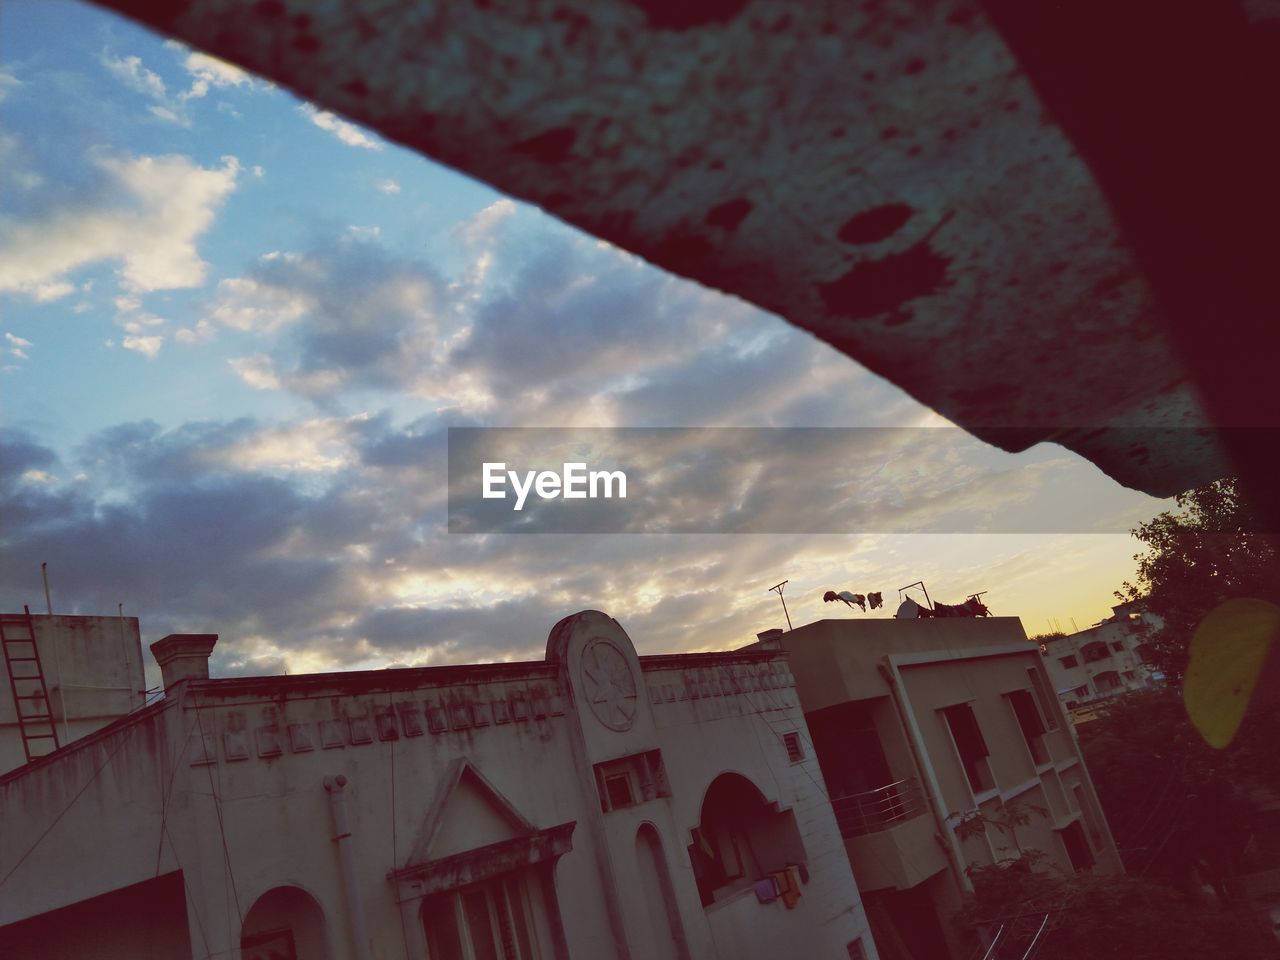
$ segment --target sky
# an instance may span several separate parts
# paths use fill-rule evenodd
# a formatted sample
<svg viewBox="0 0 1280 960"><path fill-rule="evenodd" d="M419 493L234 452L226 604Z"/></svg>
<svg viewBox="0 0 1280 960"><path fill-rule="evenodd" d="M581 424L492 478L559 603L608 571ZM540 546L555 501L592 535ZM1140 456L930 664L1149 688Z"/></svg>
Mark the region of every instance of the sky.
<svg viewBox="0 0 1280 960"><path fill-rule="evenodd" d="M541 658L552 625L582 608L616 616L643 654L733 648L786 621L772 585L784 580L791 621L892 614L901 585L923 580L934 600L954 603L979 590L995 614L1020 616L1029 634L1103 619L1142 546L1125 531L1172 505L1121 487L1078 456L1047 443L1015 456L960 437L945 420L830 347L749 304L685 281L226 64L87 5L46 0L0 4L0 609L44 611L40 564L47 561L54 612L139 616L145 644L172 632L218 632L214 676ZM782 517L808 505L824 520L797 533L448 533L446 430L459 427L903 427L898 440L872 448L875 483L836 462L720 445L669 529L691 529L724 498ZM871 615L823 604L825 590L883 591L887 608ZM871 503L893 518L867 531L839 521ZM1024 517L997 534L971 517Z"/></svg>

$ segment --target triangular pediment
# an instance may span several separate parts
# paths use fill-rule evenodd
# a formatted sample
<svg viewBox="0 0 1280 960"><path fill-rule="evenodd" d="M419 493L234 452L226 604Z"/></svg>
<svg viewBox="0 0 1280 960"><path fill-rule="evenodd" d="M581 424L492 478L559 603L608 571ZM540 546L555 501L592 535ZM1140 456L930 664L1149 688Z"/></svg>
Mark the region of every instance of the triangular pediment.
<svg viewBox="0 0 1280 960"><path fill-rule="evenodd" d="M482 773L464 757L453 762L441 783L416 838L406 867L421 865L460 853L536 833L536 829Z"/></svg>

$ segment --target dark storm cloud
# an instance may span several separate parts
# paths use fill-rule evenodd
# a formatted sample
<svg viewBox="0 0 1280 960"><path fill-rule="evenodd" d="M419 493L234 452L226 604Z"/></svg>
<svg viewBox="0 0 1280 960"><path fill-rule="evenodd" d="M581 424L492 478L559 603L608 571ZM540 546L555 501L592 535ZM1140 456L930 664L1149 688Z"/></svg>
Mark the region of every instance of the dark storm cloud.
<svg viewBox="0 0 1280 960"><path fill-rule="evenodd" d="M43 470L56 464L57 458L53 451L39 444L33 435L25 431L4 428L0 430L0 443L5 455L0 460L0 480L9 481L30 470Z"/></svg>
<svg viewBox="0 0 1280 960"><path fill-rule="evenodd" d="M332 555L291 553L284 547L299 530L324 535L335 505L328 497L306 497L285 480L254 474L183 472L198 459L175 437L136 425L111 431L113 441L130 436L128 445L113 448L105 437L94 438L85 449L101 454L109 450L117 460L105 464L107 471L146 477L130 486L127 498L105 497L86 482L45 483L6 476L0 490L0 512L5 518L5 594L19 604L39 590L38 563L49 562L58 609L91 612L114 610L118 601L148 617L148 626L180 623L184 629L203 630L233 625L289 630L308 623L350 592L342 587L341 566ZM118 458L133 455L140 461L124 470ZM50 451L43 452L40 462L59 465ZM345 525L354 526L351 509L343 507ZM6 461L14 448L7 443L2 453ZM196 438L208 432L202 426L192 432Z"/></svg>

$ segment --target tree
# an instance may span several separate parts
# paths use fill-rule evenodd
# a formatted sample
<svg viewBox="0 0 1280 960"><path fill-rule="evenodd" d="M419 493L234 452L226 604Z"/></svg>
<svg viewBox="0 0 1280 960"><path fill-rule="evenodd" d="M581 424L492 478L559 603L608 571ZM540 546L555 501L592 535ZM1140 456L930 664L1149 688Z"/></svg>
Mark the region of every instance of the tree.
<svg viewBox="0 0 1280 960"><path fill-rule="evenodd" d="M1042 818L1050 817L1049 811L1041 806L1016 799L1009 801L1001 801L998 811L988 813L976 808L960 816L955 827L957 836L963 839L985 836L987 826L994 826L1003 836L1012 840L1015 855L1011 860L1023 860L1038 854L1038 851L1025 851L1017 834L1017 828L1030 825L1033 813Z"/></svg>
<svg viewBox="0 0 1280 960"><path fill-rule="evenodd" d="M1280 765L1274 762L1274 744L1280 741L1280 713L1269 709L1244 726L1229 750L1218 750L1208 745L1190 722L1176 689L1167 688L1136 692L1111 701L1098 718L1080 726L1077 732L1106 817L1128 871L1164 880L1191 894L1198 890L1201 881L1209 882L1223 901L1233 899L1231 879L1239 873L1256 830L1263 829L1255 815L1257 797L1261 791L1280 791Z"/></svg>
<svg viewBox="0 0 1280 960"><path fill-rule="evenodd" d="M1039 932L1036 960L1078 960L1082 957L1123 960L1195 960L1212 955L1247 960L1275 957L1275 943L1256 917L1234 908L1222 909L1211 902L1190 897L1166 885L1139 876L1082 873L1066 876L1054 870L1044 870L1016 861L983 867L970 872L976 889L957 919L967 930L984 929L989 937L1004 927L1003 941L1016 948L1008 955L1019 956ZM1050 918L1041 931L1044 915Z"/></svg>
<svg viewBox="0 0 1280 960"><path fill-rule="evenodd" d="M1134 583L1126 582L1116 596L1123 601L1136 601L1149 613L1159 617L1164 624L1148 638L1151 660L1176 687L1185 672L1189 642L1198 624L1214 607L1229 599L1251 597L1274 601L1280 598L1280 557L1275 536L1260 533L1259 515L1240 492L1235 479L1224 479L1186 492L1176 497L1177 511L1163 513L1131 532L1148 547L1148 552L1134 556L1139 565Z"/></svg>

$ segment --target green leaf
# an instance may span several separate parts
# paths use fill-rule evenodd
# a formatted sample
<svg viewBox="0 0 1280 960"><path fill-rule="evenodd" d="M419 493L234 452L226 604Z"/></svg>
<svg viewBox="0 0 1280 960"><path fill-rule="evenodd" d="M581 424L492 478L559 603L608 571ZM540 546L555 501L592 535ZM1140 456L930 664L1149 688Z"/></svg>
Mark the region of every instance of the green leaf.
<svg viewBox="0 0 1280 960"><path fill-rule="evenodd" d="M1257 682L1280 630L1280 607L1266 601L1254 599L1233 599L1220 604L1204 618L1194 632L1190 646L1190 657L1184 681L1183 697L1189 718L1206 742L1217 749L1223 749L1232 742L1247 710Z"/></svg>

